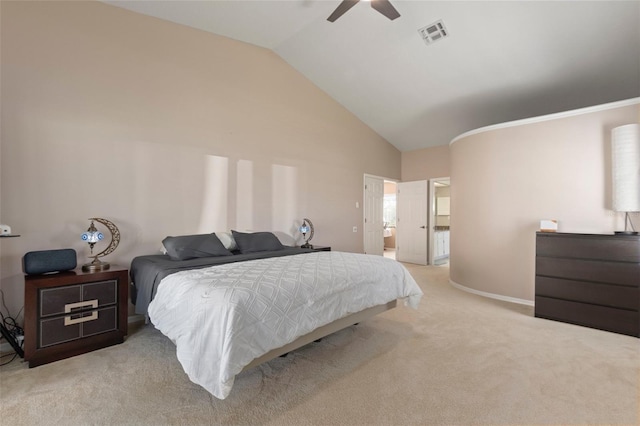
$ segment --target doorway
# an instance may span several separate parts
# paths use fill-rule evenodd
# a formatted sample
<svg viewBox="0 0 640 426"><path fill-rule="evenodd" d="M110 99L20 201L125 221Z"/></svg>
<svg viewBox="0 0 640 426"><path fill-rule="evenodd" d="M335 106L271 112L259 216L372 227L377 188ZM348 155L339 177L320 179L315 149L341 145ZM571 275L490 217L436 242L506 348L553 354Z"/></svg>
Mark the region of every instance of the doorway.
<svg viewBox="0 0 640 426"><path fill-rule="evenodd" d="M396 258L395 257L395 243L396 189L397 181L381 177L365 174L364 179L363 227L364 233L364 253Z"/></svg>
<svg viewBox="0 0 640 426"><path fill-rule="evenodd" d="M428 259L428 246L427 242L428 232L428 205L427 198L428 183L425 179L421 181L403 182L398 183L397 235L396 258L398 261L411 263L422 265L427 265Z"/></svg>
<svg viewBox="0 0 640 426"><path fill-rule="evenodd" d="M383 233L384 247L383 256L389 258L396 260L396 227L397 205L397 182L393 181L385 180L384 185L383 212Z"/></svg>
<svg viewBox="0 0 640 426"><path fill-rule="evenodd" d="M450 200L451 194L449 177L429 179L429 183L429 265L443 265L449 263L450 251Z"/></svg>

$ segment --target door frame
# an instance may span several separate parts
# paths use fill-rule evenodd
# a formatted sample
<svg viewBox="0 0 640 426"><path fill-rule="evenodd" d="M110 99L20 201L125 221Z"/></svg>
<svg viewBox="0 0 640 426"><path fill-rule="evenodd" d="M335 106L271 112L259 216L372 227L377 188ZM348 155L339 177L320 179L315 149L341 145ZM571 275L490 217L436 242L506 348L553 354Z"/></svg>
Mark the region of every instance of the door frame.
<svg viewBox="0 0 640 426"><path fill-rule="evenodd" d="M450 187L451 183L450 177L441 177L439 178L430 178L428 181L428 195L427 193L428 201L428 230L427 237L428 241L427 245L428 251L427 253L428 257L428 265L434 265L435 249L435 215L436 201L435 192L436 182L444 181L448 181Z"/></svg>
<svg viewBox="0 0 640 426"><path fill-rule="evenodd" d="M367 177L382 179L384 184L385 181L394 182L397 184L400 180L367 173L364 173L363 177L362 186L362 209L361 222L363 250L361 251L365 252L366 238L366 226L365 217L367 209L366 203L366 181ZM384 248L384 236L382 243Z"/></svg>

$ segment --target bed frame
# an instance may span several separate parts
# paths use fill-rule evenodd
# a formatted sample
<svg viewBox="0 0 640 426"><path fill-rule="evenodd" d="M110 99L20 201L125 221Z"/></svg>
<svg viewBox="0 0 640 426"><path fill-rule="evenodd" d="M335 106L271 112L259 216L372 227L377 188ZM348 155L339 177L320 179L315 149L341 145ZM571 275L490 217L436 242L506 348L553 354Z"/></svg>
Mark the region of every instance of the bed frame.
<svg viewBox="0 0 640 426"><path fill-rule="evenodd" d="M397 305L397 299L385 304L375 306L339 319L333 322L318 328L307 334L284 346L274 349L260 357L254 359L253 361L243 368L243 372L308 344L322 338L388 310L395 308Z"/></svg>

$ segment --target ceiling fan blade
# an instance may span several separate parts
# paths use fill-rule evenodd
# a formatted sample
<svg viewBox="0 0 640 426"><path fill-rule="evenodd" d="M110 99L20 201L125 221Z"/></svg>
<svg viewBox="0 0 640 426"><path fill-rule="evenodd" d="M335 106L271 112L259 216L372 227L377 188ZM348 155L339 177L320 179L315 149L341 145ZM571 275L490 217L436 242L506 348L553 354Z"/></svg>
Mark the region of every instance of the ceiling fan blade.
<svg viewBox="0 0 640 426"><path fill-rule="evenodd" d="M389 0L371 0L371 5L374 9L382 14L391 20L397 19L400 15L398 11L391 4Z"/></svg>
<svg viewBox="0 0 640 426"><path fill-rule="evenodd" d="M343 0L342 2L327 19L328 21L333 22L336 20L354 6L360 0Z"/></svg>

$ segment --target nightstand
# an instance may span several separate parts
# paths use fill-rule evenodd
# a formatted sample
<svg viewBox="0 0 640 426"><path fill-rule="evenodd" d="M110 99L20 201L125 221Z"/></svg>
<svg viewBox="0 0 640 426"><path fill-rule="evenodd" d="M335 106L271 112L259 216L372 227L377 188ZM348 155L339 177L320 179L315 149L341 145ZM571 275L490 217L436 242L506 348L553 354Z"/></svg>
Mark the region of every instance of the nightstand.
<svg viewBox="0 0 640 426"><path fill-rule="evenodd" d="M331 251L331 247L329 246L324 246L314 245L311 249L311 250L316 251Z"/></svg>
<svg viewBox="0 0 640 426"><path fill-rule="evenodd" d="M25 319L24 323L25 341L25 359L32 367L66 358L123 342L128 330L128 269L112 266L109 270L91 273L79 269L54 274L32 275L25 275Z"/></svg>

